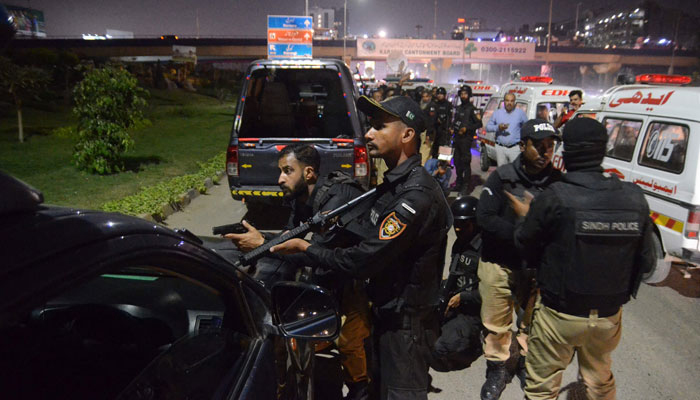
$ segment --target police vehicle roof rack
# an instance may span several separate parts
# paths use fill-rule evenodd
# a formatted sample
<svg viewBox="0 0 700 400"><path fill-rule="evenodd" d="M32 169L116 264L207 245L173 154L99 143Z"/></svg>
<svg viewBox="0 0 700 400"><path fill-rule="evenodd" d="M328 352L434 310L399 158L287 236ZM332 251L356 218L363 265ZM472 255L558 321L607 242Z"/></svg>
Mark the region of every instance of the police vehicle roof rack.
<svg viewBox="0 0 700 400"><path fill-rule="evenodd" d="M0 198L0 215L26 211L32 211L38 209L44 200L42 193L29 185L1 171L0 172L0 191L2 191L2 195Z"/></svg>

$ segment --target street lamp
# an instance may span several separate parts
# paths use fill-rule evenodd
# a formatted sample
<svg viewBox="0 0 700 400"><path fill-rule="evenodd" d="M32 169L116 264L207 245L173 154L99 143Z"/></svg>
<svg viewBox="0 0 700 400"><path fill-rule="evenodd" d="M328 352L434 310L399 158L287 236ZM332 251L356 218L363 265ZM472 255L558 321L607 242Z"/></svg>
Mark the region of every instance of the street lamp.
<svg viewBox="0 0 700 400"><path fill-rule="evenodd" d="M386 31L382 29L378 32L379 37L381 38L385 38L387 35Z"/></svg>
<svg viewBox="0 0 700 400"><path fill-rule="evenodd" d="M346 48L347 28L347 0L344 0L343 25L344 32L343 37L343 62L345 62L346 54Z"/></svg>
<svg viewBox="0 0 700 400"><path fill-rule="evenodd" d="M575 27L574 31L575 33L576 31L575 36L578 36L578 30L579 12L579 8L582 4L582 2L578 2L576 8Z"/></svg>

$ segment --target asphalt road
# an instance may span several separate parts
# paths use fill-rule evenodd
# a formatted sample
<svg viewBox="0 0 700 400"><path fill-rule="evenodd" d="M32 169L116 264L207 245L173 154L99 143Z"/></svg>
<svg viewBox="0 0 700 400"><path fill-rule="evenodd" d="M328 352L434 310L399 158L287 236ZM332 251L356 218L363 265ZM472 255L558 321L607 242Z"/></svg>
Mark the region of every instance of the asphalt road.
<svg viewBox="0 0 700 400"><path fill-rule="evenodd" d="M685 277L674 267L668 279L657 286L642 285L637 299L633 300L623 308L623 336L620 344L613 355L613 369L617 384L617 399L677 400L700 399L700 382L694 368L700 367L700 272L693 271L689 279ZM270 207L257 209L254 213L248 213L245 205L232 199L224 179L221 185L214 186L209 193L198 197L185 209L168 217L165 224L172 228L184 227L199 235L211 235L211 226L237 222L245 216L256 221L258 226L270 229L286 220L283 212ZM479 399L479 391L484 379L485 361L482 357L466 370L444 373L432 371L433 385L443 392L430 394L430 399ZM559 398L566 399L579 399L576 389L577 366L575 360L564 373L562 387L568 388ZM500 398L504 400L521 400L523 396L516 377ZM473 173L483 174L478 169L478 157L473 157ZM481 187L477 187L473 194L478 196ZM455 236L450 235L449 247Z"/></svg>

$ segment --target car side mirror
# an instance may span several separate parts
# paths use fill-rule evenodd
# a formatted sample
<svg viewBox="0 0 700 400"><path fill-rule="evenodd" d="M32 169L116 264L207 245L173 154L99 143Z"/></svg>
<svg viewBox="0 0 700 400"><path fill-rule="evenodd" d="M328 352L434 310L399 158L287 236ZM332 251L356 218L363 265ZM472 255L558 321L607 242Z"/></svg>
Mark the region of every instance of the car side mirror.
<svg viewBox="0 0 700 400"><path fill-rule="evenodd" d="M338 307L335 299L331 294L321 287L299 282L279 282L271 288L273 311L277 326L284 337L308 340L333 340L338 336L340 328L340 317Z"/></svg>

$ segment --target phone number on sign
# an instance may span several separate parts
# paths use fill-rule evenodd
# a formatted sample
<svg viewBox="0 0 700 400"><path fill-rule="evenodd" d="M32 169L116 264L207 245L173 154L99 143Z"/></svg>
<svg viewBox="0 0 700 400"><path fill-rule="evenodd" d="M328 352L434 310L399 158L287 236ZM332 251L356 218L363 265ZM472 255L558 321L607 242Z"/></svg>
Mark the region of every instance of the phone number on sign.
<svg viewBox="0 0 700 400"><path fill-rule="evenodd" d="M500 47L493 47L483 46L481 47L480 48L480 52L485 53L519 53L523 54L527 53L527 49L525 48Z"/></svg>

